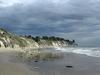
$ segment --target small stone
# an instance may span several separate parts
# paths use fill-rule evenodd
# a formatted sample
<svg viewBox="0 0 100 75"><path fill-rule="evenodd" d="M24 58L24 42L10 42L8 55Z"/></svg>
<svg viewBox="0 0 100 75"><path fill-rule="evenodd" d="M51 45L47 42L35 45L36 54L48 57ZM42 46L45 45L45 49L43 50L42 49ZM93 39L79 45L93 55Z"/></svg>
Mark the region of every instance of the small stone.
<svg viewBox="0 0 100 75"><path fill-rule="evenodd" d="M38 62L38 60L33 61L36 62Z"/></svg>
<svg viewBox="0 0 100 75"><path fill-rule="evenodd" d="M73 68L73 66L69 66L71 65L67 66L64 67L68 68Z"/></svg>

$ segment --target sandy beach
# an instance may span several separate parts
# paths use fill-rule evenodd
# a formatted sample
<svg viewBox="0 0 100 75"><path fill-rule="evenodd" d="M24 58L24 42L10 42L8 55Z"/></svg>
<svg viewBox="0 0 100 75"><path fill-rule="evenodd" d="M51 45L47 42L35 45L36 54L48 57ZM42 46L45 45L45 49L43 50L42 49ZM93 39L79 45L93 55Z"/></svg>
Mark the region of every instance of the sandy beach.
<svg viewBox="0 0 100 75"><path fill-rule="evenodd" d="M19 60L15 58L16 52L16 50L12 49L2 49L4 48L0 49L0 75L100 75L100 58L86 56L86 55L79 54L69 53L65 53L64 56L66 56L62 59L58 59L53 61L42 61L36 62L32 61L25 63L27 62L22 62ZM68 68L65 66L70 66L68 65L73 66L72 68Z"/></svg>
<svg viewBox="0 0 100 75"><path fill-rule="evenodd" d="M32 68L33 66L33 71L36 71L41 73L41 75L100 75L100 58L94 57L90 57L85 55L79 54L69 53L65 53L65 57L62 59L57 59L59 60L45 62L43 61L44 62L39 62L35 63L34 61L30 63L29 63ZM74 66L72 68L68 68L65 66ZM40 68L36 70L34 68L36 66Z"/></svg>
<svg viewBox="0 0 100 75"><path fill-rule="evenodd" d="M33 71L31 71L27 65L23 63L16 61L17 62L12 62L12 60L16 52L15 50L11 49L2 49L4 48L0 49L0 75L39 75L39 74Z"/></svg>

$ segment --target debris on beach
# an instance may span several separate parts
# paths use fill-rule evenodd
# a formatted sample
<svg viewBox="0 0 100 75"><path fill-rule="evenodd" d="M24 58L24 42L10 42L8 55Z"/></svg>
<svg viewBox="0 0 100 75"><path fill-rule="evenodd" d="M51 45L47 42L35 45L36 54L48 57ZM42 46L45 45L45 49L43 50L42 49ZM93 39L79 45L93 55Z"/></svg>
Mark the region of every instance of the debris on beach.
<svg viewBox="0 0 100 75"><path fill-rule="evenodd" d="M73 68L73 66L69 65L64 67L68 68Z"/></svg>

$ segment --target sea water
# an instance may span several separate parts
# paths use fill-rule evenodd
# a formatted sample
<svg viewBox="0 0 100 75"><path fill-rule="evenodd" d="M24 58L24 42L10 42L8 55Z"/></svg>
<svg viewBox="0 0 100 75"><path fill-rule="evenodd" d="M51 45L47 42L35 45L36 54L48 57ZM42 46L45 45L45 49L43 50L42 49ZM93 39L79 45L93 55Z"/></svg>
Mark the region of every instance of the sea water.
<svg viewBox="0 0 100 75"><path fill-rule="evenodd" d="M97 47L93 48L85 48L79 47L81 48L77 47L79 48L56 48L54 49L62 52L67 52L80 54L84 54L88 56L96 57L100 57L100 48L99 47L95 48Z"/></svg>

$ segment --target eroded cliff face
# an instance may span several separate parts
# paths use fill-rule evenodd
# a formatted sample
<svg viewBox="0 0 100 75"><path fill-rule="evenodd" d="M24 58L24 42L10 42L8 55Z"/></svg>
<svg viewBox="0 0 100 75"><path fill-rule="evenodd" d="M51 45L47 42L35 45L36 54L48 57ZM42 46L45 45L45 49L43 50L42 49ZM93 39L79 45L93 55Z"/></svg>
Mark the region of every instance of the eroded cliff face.
<svg viewBox="0 0 100 75"><path fill-rule="evenodd" d="M67 42L63 41L50 41L44 40L40 40L39 47L42 48L49 48L52 47L50 48L56 47L54 48L59 47L69 47L70 46Z"/></svg>
<svg viewBox="0 0 100 75"><path fill-rule="evenodd" d="M24 48L22 49L29 48L27 49L32 48L44 48L57 47L66 47L73 46L75 45L70 45L68 42L64 41L50 41L41 39L39 40L41 41L37 42L34 40L30 38L27 38L23 36L13 35L15 34L10 33L5 30L0 28L0 47L9 48Z"/></svg>
<svg viewBox="0 0 100 75"><path fill-rule="evenodd" d="M18 36L10 33L4 30L5 29L0 29L0 47L8 48L6 47L13 48L25 48L30 47L28 48L34 47L38 47L38 45L34 40L23 37Z"/></svg>

